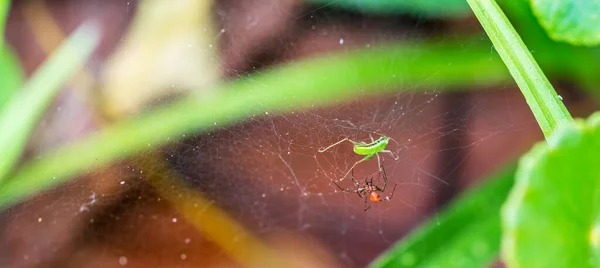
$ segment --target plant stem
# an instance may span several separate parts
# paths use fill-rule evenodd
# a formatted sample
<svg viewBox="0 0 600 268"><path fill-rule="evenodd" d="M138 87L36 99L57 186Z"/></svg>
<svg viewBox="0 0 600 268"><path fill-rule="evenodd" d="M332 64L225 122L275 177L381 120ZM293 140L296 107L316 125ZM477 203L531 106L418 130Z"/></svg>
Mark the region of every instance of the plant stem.
<svg viewBox="0 0 600 268"><path fill-rule="evenodd" d="M512 25L494 0L466 0L485 30L504 63L505 63L524 96L546 138L559 126L572 121L571 116L552 86Z"/></svg>

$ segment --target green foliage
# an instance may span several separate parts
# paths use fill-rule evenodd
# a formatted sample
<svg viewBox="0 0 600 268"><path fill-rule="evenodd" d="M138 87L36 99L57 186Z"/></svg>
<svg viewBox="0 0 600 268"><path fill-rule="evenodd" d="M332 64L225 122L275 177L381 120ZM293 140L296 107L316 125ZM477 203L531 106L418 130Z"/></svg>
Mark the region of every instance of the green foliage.
<svg viewBox="0 0 600 268"><path fill-rule="evenodd" d="M4 106L11 96L20 88L22 84L24 79L24 75L20 64L15 54L6 45L1 47L0 48L0 109Z"/></svg>
<svg viewBox="0 0 600 268"><path fill-rule="evenodd" d="M469 8L464 0L336 0L309 0L309 1L327 6L338 6L338 7L372 13L382 14L399 13L410 13L428 17L463 17L469 14Z"/></svg>
<svg viewBox="0 0 600 268"><path fill-rule="evenodd" d="M563 41L577 45L585 45L592 46L600 43L600 0L531 0L532 8L540 23L551 37L556 40Z"/></svg>
<svg viewBox="0 0 600 268"><path fill-rule="evenodd" d="M599 216L600 206L600 167L598 163L598 153L600 149L600 113L596 113L586 121L579 120L559 130L549 138L547 143L540 143L521 159L516 178L516 184L503 210L503 227L505 232L503 238L503 253L505 261L512 267L600 267L600 220Z"/></svg>
<svg viewBox="0 0 600 268"><path fill-rule="evenodd" d="M85 24L75 32L36 72L25 84L8 102L0 111L0 149L0 160L0 182L4 179L21 156L32 129L33 129L46 108L65 81L83 64L97 44L99 39L97 30Z"/></svg>
<svg viewBox="0 0 600 268"><path fill-rule="evenodd" d="M531 9L528 0L519 0L517 1L503 1L499 2L509 18L514 25L530 51L535 55L535 59L539 62L544 72L554 79L559 79L576 82L589 94L600 101L600 91L598 86L600 79L596 70L600 69L600 47L589 47L575 46L562 42L558 42L550 38L539 24Z"/></svg>
<svg viewBox="0 0 600 268"><path fill-rule="evenodd" d="M547 137L560 125L570 122L572 118L552 86L523 42L503 12L494 0L467 0L500 56L518 85L534 115L544 134Z"/></svg>
<svg viewBox="0 0 600 268"><path fill-rule="evenodd" d="M445 210L435 216L375 260L370 267L374 268L383 267L481 267L492 262L497 256L499 250L501 233L500 222L500 209L513 183L515 167L511 166L488 179L481 185L460 197L449 205Z"/></svg>

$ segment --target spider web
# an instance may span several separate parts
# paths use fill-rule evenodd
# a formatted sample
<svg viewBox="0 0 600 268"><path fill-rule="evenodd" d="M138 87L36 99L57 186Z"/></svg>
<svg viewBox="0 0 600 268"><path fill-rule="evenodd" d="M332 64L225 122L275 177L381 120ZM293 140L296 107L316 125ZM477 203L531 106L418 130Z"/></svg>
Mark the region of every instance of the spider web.
<svg viewBox="0 0 600 268"><path fill-rule="evenodd" d="M297 230L324 238L336 248L341 258L354 263L350 256L366 254L351 251L366 249L354 245L372 245L369 250L379 251L392 243L416 221L421 219L431 208L437 188L447 183L442 177L435 175L436 156L439 152L440 120L439 112L433 103L438 102L437 93L414 94L410 93L398 93L380 98L360 99L340 106L319 110L295 112L288 114L271 115L267 118L259 118L177 144L173 150L171 161L194 187L207 194L211 199L225 207L227 211L241 219L259 233L266 233L281 228ZM352 153L352 144L343 143L323 153L317 151L345 137L360 141L370 141L370 136L386 135L392 138L387 148L399 157L395 160L387 154L380 154L389 179L388 188L382 196L389 196L391 188L398 184L393 199L389 202L375 203L367 212L363 211L363 199L354 194L342 192L331 181L339 179L354 163L363 157ZM378 176L377 159L373 158L355 167L355 178L360 181L369 176ZM346 188L353 188L350 175L339 184Z"/></svg>

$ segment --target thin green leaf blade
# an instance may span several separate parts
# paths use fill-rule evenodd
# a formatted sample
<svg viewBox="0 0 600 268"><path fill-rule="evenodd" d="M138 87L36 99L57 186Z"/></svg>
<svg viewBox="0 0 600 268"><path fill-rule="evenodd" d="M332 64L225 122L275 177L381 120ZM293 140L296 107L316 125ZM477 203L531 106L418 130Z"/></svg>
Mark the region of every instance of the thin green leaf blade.
<svg viewBox="0 0 600 268"><path fill-rule="evenodd" d="M0 110L7 102L13 95L22 86L24 79L24 74L20 64L16 56L10 48L6 45L0 48Z"/></svg>
<svg viewBox="0 0 600 268"><path fill-rule="evenodd" d="M0 0L0 48L1 50L4 45L4 36L5 26L10 6L10 0Z"/></svg>
<svg viewBox="0 0 600 268"><path fill-rule="evenodd" d="M546 143L539 143L531 151L521 158L516 178L516 184L503 208L502 221L504 230L502 251L505 262L511 267L600 267L600 169L598 153L600 149L600 113L596 113L586 121L579 120L558 130Z"/></svg>
<svg viewBox="0 0 600 268"><path fill-rule="evenodd" d="M484 183L471 190L451 203L447 208L414 231L386 252L379 256L369 267L375 268L388 267L481 267L495 260L499 252L501 232L500 223L500 209L512 186L516 165L510 166L487 179Z"/></svg>
<svg viewBox="0 0 600 268"><path fill-rule="evenodd" d="M50 57L32 76L18 93L14 95L0 112L0 157L0 181L2 181L11 170L20 157L31 132L42 114L62 85L87 59L99 41L99 32L95 26L84 24L74 32L70 38L63 44Z"/></svg>
<svg viewBox="0 0 600 268"><path fill-rule="evenodd" d="M567 42L574 45L581 45L592 46L600 44L600 0L531 0L532 8L540 23L546 31L554 40Z"/></svg>
<svg viewBox="0 0 600 268"><path fill-rule="evenodd" d="M342 8L364 12L380 14L407 13L428 17L445 18L455 18L464 17L469 14L469 8L464 0L309 0L312 2L324 5L325 6L337 6Z"/></svg>
<svg viewBox="0 0 600 268"><path fill-rule="evenodd" d="M558 127L572 121L572 117L562 102L562 101L523 42L518 34L496 2L493 0L467 0L473 11L489 37L509 71L519 87L543 132L546 138Z"/></svg>

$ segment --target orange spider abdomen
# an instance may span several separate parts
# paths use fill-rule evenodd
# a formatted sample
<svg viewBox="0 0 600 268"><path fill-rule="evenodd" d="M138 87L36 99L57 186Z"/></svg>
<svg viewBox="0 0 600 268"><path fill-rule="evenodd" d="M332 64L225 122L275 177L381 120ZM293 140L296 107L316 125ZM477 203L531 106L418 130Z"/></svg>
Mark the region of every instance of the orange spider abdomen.
<svg viewBox="0 0 600 268"><path fill-rule="evenodd" d="M381 197L379 193L377 192L371 192L369 197L371 202L379 202L381 201Z"/></svg>

